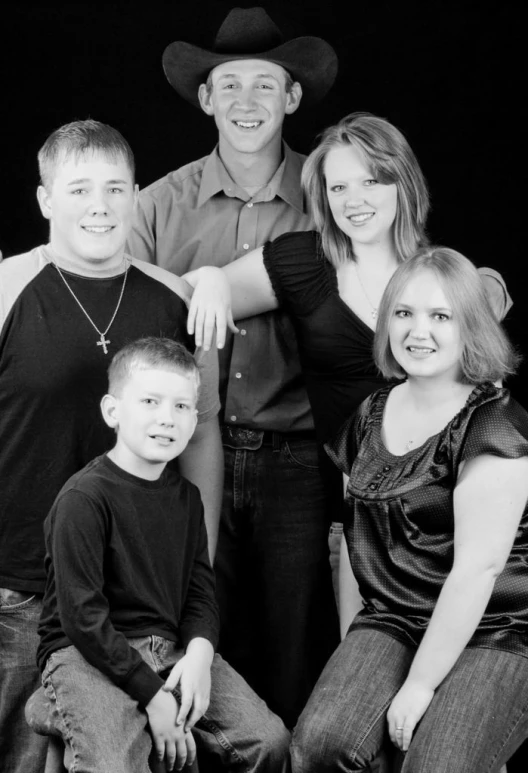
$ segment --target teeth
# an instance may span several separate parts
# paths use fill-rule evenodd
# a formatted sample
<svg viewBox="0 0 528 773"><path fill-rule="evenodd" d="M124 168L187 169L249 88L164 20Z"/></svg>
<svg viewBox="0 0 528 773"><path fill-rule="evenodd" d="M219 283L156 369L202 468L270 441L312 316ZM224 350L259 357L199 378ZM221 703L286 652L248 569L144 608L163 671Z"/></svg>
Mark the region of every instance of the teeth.
<svg viewBox="0 0 528 773"><path fill-rule="evenodd" d="M430 348L422 347L413 347L411 346L407 348L412 352L425 353L432 353L434 350Z"/></svg>
<svg viewBox="0 0 528 773"><path fill-rule="evenodd" d="M373 216L373 213L363 213L365 214L350 215L349 218L351 220L358 223L363 222L367 220Z"/></svg>
<svg viewBox="0 0 528 773"><path fill-rule="evenodd" d="M112 226L83 226L84 230L95 233L104 233L109 231L112 230Z"/></svg>
<svg viewBox="0 0 528 773"><path fill-rule="evenodd" d="M256 121L252 122L236 121L236 125L243 128L256 128L259 126L260 122Z"/></svg>

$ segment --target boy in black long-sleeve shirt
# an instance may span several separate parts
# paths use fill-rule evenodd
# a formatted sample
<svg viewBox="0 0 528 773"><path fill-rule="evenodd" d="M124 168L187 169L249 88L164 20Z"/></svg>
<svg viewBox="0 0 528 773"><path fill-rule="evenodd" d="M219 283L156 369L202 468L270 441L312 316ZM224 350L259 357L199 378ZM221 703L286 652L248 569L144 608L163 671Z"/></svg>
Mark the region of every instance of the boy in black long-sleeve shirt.
<svg viewBox="0 0 528 773"><path fill-rule="evenodd" d="M69 480L58 496L45 523L47 584L39 630L41 638L38 656L47 695L54 703L57 725L67 744L67 757L79 772L84 770L119 773L146 773L151 744L170 769L192 762L195 755L194 731L199 745L229 767L237 763L246 771L288 771L288 734L280 721L239 676L213 651L218 637L218 617L201 500L197 488L166 465L183 451L194 431L199 377L193 357L179 343L153 338L132 343L116 355L109 369L109 393L102 400L103 419L118 432L116 446L106 455L97 458Z"/></svg>

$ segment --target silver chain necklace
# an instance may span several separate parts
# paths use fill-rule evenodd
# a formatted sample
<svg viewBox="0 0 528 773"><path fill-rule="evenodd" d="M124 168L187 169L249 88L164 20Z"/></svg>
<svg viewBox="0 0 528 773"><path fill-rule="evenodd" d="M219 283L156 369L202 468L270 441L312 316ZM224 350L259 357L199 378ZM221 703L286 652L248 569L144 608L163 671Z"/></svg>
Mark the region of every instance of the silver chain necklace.
<svg viewBox="0 0 528 773"><path fill-rule="evenodd" d="M128 272L128 264L126 262L123 282L119 298L116 307L108 325L104 331L100 331L70 286L57 263L53 262L53 264L57 270L61 278L72 296L92 326L98 334L101 340L97 341L97 346L101 346L105 355L109 352L107 347L111 342L106 336L115 319L121 304L124 293Z"/></svg>
<svg viewBox="0 0 528 773"><path fill-rule="evenodd" d="M373 319L376 319L378 315L378 308L373 305L367 293L362 281L356 264L354 263L355 272L362 290L365 297L367 301L371 308L371 315Z"/></svg>

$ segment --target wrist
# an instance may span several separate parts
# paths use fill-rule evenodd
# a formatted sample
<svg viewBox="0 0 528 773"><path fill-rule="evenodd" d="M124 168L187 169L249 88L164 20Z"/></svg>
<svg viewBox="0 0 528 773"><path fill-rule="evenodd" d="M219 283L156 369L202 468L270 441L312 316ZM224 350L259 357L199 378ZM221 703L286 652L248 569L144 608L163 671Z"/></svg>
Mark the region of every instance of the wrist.
<svg viewBox="0 0 528 773"><path fill-rule="evenodd" d="M195 637L188 643L186 650L186 655L199 659L209 668L212 664L214 653L214 649L212 643L207 639L203 637Z"/></svg>

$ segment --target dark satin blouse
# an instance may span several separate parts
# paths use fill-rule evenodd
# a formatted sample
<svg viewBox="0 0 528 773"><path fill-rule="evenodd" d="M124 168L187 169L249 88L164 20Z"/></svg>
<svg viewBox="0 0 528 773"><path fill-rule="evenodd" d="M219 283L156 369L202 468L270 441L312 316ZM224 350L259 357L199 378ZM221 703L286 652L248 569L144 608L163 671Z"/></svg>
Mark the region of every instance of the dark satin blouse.
<svg viewBox="0 0 528 773"><path fill-rule="evenodd" d="M528 455L528 414L505 390L485 383L474 388L464 407L441 432L429 438L423 445L400 456L393 455L385 447L381 434L384 407L392 386L378 390L363 403L326 448L334 463L350 477L346 497L345 532L350 558L365 606L350 627L376 627L406 643L418 645L427 626L443 584L452 566L454 527L453 494L460 463L485 453L511 459ZM528 657L528 506L524 513L506 566L496 581L491 598L480 623L468 645L505 650Z"/></svg>

